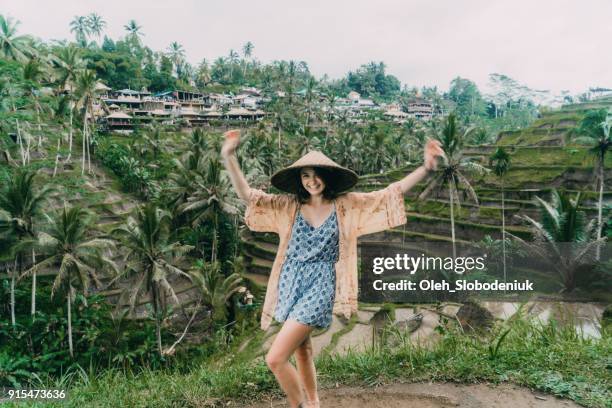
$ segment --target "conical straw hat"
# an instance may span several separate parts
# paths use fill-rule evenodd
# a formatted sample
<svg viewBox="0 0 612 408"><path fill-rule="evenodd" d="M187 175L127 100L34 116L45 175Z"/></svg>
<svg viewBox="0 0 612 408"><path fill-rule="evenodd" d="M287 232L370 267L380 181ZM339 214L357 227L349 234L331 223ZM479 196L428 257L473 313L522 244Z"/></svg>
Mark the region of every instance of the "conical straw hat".
<svg viewBox="0 0 612 408"><path fill-rule="evenodd" d="M332 177L328 181L329 187L339 193L349 189L357 183L358 179L358 175L353 171L339 165L319 151L311 151L289 166L275 173L271 179L271 183L280 190L296 194L298 190L299 176L300 169L306 167L314 167L325 168L331 171Z"/></svg>

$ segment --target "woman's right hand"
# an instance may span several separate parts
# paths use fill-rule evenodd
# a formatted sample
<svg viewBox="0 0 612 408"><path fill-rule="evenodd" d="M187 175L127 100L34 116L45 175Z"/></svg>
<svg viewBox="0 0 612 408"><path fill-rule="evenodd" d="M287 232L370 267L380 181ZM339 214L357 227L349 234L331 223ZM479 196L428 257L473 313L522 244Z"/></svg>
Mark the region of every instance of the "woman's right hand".
<svg viewBox="0 0 612 408"><path fill-rule="evenodd" d="M235 153L240 141L240 130L230 130L226 132L225 131L224 136L225 140L222 146L221 153L222 157L227 157Z"/></svg>

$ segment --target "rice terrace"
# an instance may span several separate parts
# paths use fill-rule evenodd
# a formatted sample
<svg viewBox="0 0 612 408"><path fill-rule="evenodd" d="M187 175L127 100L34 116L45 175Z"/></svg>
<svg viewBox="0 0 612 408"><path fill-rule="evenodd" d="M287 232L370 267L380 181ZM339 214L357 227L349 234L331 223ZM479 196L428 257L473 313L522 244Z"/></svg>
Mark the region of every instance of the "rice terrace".
<svg viewBox="0 0 612 408"><path fill-rule="evenodd" d="M48 7L29 0L0 7L0 403L10 406L129 407L612 407L612 79L588 64L610 67L610 61L586 61L579 71L541 74L530 45L537 41L545 60L569 32L590 35L594 49L602 45L610 5L595 0L544 10L531 4L524 25L550 30L550 44L517 34L512 5L466 0L457 4L383 1L380 5L361 3L328 6L324 16L316 5L250 4L169 7L158 2L58 2L58 16L40 24ZM340 255L327 265L332 269L357 258L355 273L334 274L328 326L315 326L283 363L279 350L291 335L278 310L292 299L272 297L289 282L285 250L292 257L301 224L321 242L337 215ZM496 27L514 31L521 50L507 44L495 50L474 38ZM295 195L279 188L279 177L314 152L334 161L297 166ZM555 25L553 16L563 21L591 6L592 24L581 29ZM356 174L354 187L330 197L337 175ZM285 212L305 193L284 230ZM465 58L456 58L459 39L466 43ZM332 215L326 218L317 213L327 201ZM470 289L450 290L459 278ZM296 286L308 275L297 267ZM511 282L525 282L529 285L496 289ZM472 57L491 70L466 64ZM524 55L526 67L508 60ZM356 251L349 246L354 222ZM333 30L337 21L347 32Z"/></svg>

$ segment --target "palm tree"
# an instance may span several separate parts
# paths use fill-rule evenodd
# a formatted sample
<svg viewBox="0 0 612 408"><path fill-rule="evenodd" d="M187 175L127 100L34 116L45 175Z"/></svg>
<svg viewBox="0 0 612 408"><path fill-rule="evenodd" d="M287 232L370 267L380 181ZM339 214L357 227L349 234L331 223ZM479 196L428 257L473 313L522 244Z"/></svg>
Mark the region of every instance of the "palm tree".
<svg viewBox="0 0 612 408"><path fill-rule="evenodd" d="M235 51L231 49L228 56L231 66L231 80L233 83L234 77L234 68L235 66L238 62L239 58L239 54Z"/></svg>
<svg viewBox="0 0 612 408"><path fill-rule="evenodd" d="M327 104L325 107L326 113L326 117L328 124L332 122L336 116L337 110L336 106L338 98L331 90L328 90L328 92L325 96L325 99Z"/></svg>
<svg viewBox="0 0 612 408"><path fill-rule="evenodd" d="M237 292L243 279L240 274L235 272L226 277L223 276L218 262L208 263L199 262L197 267L189 272L201 294L203 303L211 310L212 322L225 322L227 315L227 305L232 295Z"/></svg>
<svg viewBox="0 0 612 408"><path fill-rule="evenodd" d="M150 131L144 134L141 141L143 145L145 154L150 152L154 161L157 160L159 155L164 149L167 144L167 140L163 136L162 127L157 124L151 126Z"/></svg>
<svg viewBox="0 0 612 408"><path fill-rule="evenodd" d="M57 86L56 91L58 94L67 89L69 93L67 96L69 107L69 152L65 162L70 162L72 154L73 138L73 123L74 109L76 105L74 91L76 87L76 80L78 75L85 67L85 63L81 56L81 52L77 47L71 46L61 47L57 55L53 57L54 73L56 78L55 82Z"/></svg>
<svg viewBox="0 0 612 408"><path fill-rule="evenodd" d="M182 45L177 42L172 42L168 48L167 54L174 64L177 77L181 77L181 66L183 63L185 56L185 51Z"/></svg>
<svg viewBox="0 0 612 408"><path fill-rule="evenodd" d="M281 139L283 128L285 122L284 118L284 114L286 114L287 110L286 106L278 99L274 104L270 106L270 111L274 114L273 118L274 122L274 125L277 129L277 134L278 150L282 150Z"/></svg>
<svg viewBox="0 0 612 408"><path fill-rule="evenodd" d="M244 58L250 58L252 55L252 51L253 53L254 46L252 42L248 41L243 47L242 49Z"/></svg>
<svg viewBox="0 0 612 408"><path fill-rule="evenodd" d="M340 128L338 137L335 140L335 142L332 147L334 153L333 157L337 159L339 164L346 167L354 168L354 159L358 156L357 149L354 142L354 136L350 133L341 129Z"/></svg>
<svg viewBox="0 0 612 408"><path fill-rule="evenodd" d="M211 255L211 262L215 262L217 258L218 246L219 216L222 213L234 215L238 213L237 204L231 190L229 182L222 172L222 165L217 157L208 159L208 166L205 173L193 180L195 188L192 194L180 208L181 211L190 215L193 227L197 227L207 220L212 221L213 237Z"/></svg>
<svg viewBox="0 0 612 408"><path fill-rule="evenodd" d="M61 93L67 89L71 93L74 89L74 84L76 80L77 73L85 68L85 63L83 59L81 59L81 50L76 47L69 45L69 46L60 48L55 56L51 57L53 62L57 88L57 93Z"/></svg>
<svg viewBox="0 0 612 408"><path fill-rule="evenodd" d="M297 70L297 66L295 61L291 60L287 66L287 79L286 90L288 98L289 103L290 107L293 103L294 84L296 76Z"/></svg>
<svg viewBox="0 0 612 408"><path fill-rule="evenodd" d="M42 143L41 113L46 106L41 105L38 89L46 74L46 68L40 60L39 58L31 58L25 65L23 69L23 78L26 84L28 84L28 92L25 94L32 99L37 119L39 135L38 136L38 148L40 148Z"/></svg>
<svg viewBox="0 0 612 408"><path fill-rule="evenodd" d="M519 217L530 224L534 238L533 242L526 242L510 233L509 234L525 248L528 252L546 263L558 273L563 292L572 292L576 287L576 275L579 269L586 264L590 264L596 258L593 254L600 245L606 241L607 237L596 238L596 219L587 222L584 211L579 211L581 193L577 194L575 199L571 199L566 195L553 190L551 194L551 201L547 202L536 196L536 202L540 211L540 223L525 215Z"/></svg>
<svg viewBox="0 0 612 408"><path fill-rule="evenodd" d="M307 82L306 87L306 92L304 100L306 110L306 114L304 128L308 127L310 123L310 119L312 112L312 103L315 96L317 83L315 77L310 77Z"/></svg>
<svg viewBox="0 0 612 408"><path fill-rule="evenodd" d="M70 31L75 33L77 43L83 47L87 46L87 37L90 33L90 27L88 18L85 16L75 16L70 23Z"/></svg>
<svg viewBox="0 0 612 408"><path fill-rule="evenodd" d="M213 62L212 71L212 79L224 84L228 83L232 79L228 77L228 71L227 60L223 57L219 57Z"/></svg>
<svg viewBox="0 0 612 408"><path fill-rule="evenodd" d="M16 35L19 22L13 23L13 19L9 17L6 18L0 14L0 55L4 58L19 61L26 61L27 57L32 55L32 50L29 45L30 39L28 36L18 36Z"/></svg>
<svg viewBox="0 0 612 408"><path fill-rule="evenodd" d="M441 131L436 138L441 142L441 146L447 159L438 174L434 176L427 186L420 195L418 199L425 200L432 191L447 186L450 203L451 232L453 251L453 258L456 258L455 219L454 211L455 201L460 209L460 200L458 192L458 185L462 184L470 198L478 205L478 198L472 186L464 174L464 170L473 171L481 174L488 171L483 166L465 159L462 155L462 149L465 141L471 132L472 128L466 130L463 134L459 134L456 124L456 116L452 112L447 118Z"/></svg>
<svg viewBox="0 0 612 408"><path fill-rule="evenodd" d="M392 160L392 156L387 146L388 141L386 133L383 129L379 129L375 128L366 138L362 138L366 152L365 157L368 159L364 161L365 163L363 170L369 173L380 172L384 171L384 170Z"/></svg>
<svg viewBox="0 0 612 408"><path fill-rule="evenodd" d="M14 328L16 323L15 314L15 287L17 268L11 268L10 263L14 261L16 262L16 258L14 252L17 243L18 243L16 235L7 219L6 219L4 215L0 210L0 262L4 263L7 274L11 279L10 286L10 297L11 323Z"/></svg>
<svg viewBox="0 0 612 408"><path fill-rule="evenodd" d="M472 135L470 142L475 145L481 145L487 143L489 139L488 133L487 133L486 129L481 127L475 130Z"/></svg>
<svg viewBox="0 0 612 408"><path fill-rule="evenodd" d="M211 70L207 60L204 58L197 68L196 77L196 81L200 87L204 87L210 82L212 78L211 74Z"/></svg>
<svg viewBox="0 0 612 408"><path fill-rule="evenodd" d="M17 108L16 102L22 97L24 93L20 85L15 83L15 81L11 81L9 78L3 77L5 78L0 77L0 94L3 96L0 99L0 111L16 112Z"/></svg>
<svg viewBox="0 0 612 408"><path fill-rule="evenodd" d="M110 258L104 254L104 251L114 247L112 240L87 237L93 223L90 214L82 208L76 207L68 208L64 206L63 211L55 218L47 216L50 226L48 232L39 234L39 243L41 251L48 256L21 275L23 276L36 273L40 268L58 267L58 272L54 280L51 293L52 298L58 289L64 288L66 295L69 351L71 357L74 357L72 334L71 304L74 300L77 287L82 290L83 296L87 297L92 282L98 290L102 287L98 274L102 270L108 270L117 271L116 266Z"/></svg>
<svg viewBox="0 0 612 408"><path fill-rule="evenodd" d="M81 107L83 111L83 130L82 134L83 138L82 149L82 170L81 174L83 175L85 170L85 160L87 157L88 171L91 172L90 148L91 142L91 128L89 125L90 118L92 123L95 123L94 117L93 102L96 97L96 88L97 80L94 71L86 70L80 73L79 73L76 79L76 87L77 85L76 95L78 99L77 105Z"/></svg>
<svg viewBox="0 0 612 408"><path fill-rule="evenodd" d="M501 186L502 226L502 242L503 264L504 281L506 281L506 249L505 226L505 215L504 178L508 171L510 166L510 156L502 147L498 147L495 152L490 158L489 165L493 167L494 174L500 178Z"/></svg>
<svg viewBox="0 0 612 408"><path fill-rule="evenodd" d="M131 314L134 310L136 300L141 292L150 293L155 316L157 344L160 355L162 354L161 330L162 316L166 314L166 294L170 295L175 303L180 304L176 294L169 280L171 276L183 276L189 278L189 275L177 266L183 254L192 249L193 247L176 242L170 242L169 237L170 218L168 213L149 203L136 210L136 218L130 216L126 224L114 230L112 234L118 238L127 249L126 259L127 263L123 274L135 272L140 275L129 293L129 309Z"/></svg>
<svg viewBox="0 0 612 408"><path fill-rule="evenodd" d="M10 233L15 237L16 243L19 246L15 252L15 260L19 273L23 271L25 260L26 241L30 241L35 237L34 226L34 221L41 213L45 200L51 192L53 188L47 186L35 191L34 184L35 173L28 170L18 170L11 179L10 177L0 193L0 219L5 229L10 229ZM32 273L31 315L34 316L36 309L36 273ZM32 249L32 258L33 262L35 258L35 253Z"/></svg>
<svg viewBox="0 0 612 408"><path fill-rule="evenodd" d="M107 24L101 16L94 12L90 14L87 18L87 23L89 32L99 38Z"/></svg>
<svg viewBox="0 0 612 408"><path fill-rule="evenodd" d="M612 135L611 131L612 125L612 110L607 111L605 109L588 112L581 122L574 140L579 143L590 147L589 151L595 158L599 184L598 214L597 223L597 239L601 238L603 226L602 220L603 200L603 188L605 184L605 174L604 170L606 154L612 149ZM600 249L598 246L597 251L597 258L599 261L600 255Z"/></svg>
<svg viewBox="0 0 612 408"><path fill-rule="evenodd" d="M251 58L254 47L253 43L249 41L243 46L242 50L245 60ZM243 77L246 77L246 72L247 64L245 61L243 72Z"/></svg>
<svg viewBox="0 0 612 408"><path fill-rule="evenodd" d="M140 37L145 35L141 31L143 26L139 26L136 21L132 19L128 23L127 25L124 25L124 29L128 32L128 40L135 46L140 46Z"/></svg>

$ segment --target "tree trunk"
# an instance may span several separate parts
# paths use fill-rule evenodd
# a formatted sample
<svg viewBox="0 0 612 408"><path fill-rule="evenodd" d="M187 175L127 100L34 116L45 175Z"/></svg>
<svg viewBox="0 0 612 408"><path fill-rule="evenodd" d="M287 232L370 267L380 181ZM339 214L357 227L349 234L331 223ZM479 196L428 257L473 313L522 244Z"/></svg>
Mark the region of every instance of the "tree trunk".
<svg viewBox="0 0 612 408"><path fill-rule="evenodd" d="M26 139L26 161L29 165L30 161L30 157L31 143L31 138L29 135Z"/></svg>
<svg viewBox="0 0 612 408"><path fill-rule="evenodd" d="M507 278L506 269L506 249L505 226L505 206L504 187L504 183L503 178L501 183L502 185L501 198L503 199L501 200L502 208L502 241L503 263L503 271L504 281L505 283Z"/></svg>
<svg viewBox="0 0 612 408"><path fill-rule="evenodd" d="M236 216L234 216L234 228L236 236L239 239L238 219L238 217ZM234 243L234 261L236 257L237 259L238 245L237 243Z"/></svg>
<svg viewBox="0 0 612 408"><path fill-rule="evenodd" d="M157 338L157 348L159 351L159 355L161 356L163 351L161 341L161 318L160 314L161 314L159 302L159 289L155 283L153 286L155 294L155 299L154 297L153 301L155 312L155 335Z"/></svg>
<svg viewBox="0 0 612 408"><path fill-rule="evenodd" d="M70 110L69 129L69 151L68 156L66 160L66 162L70 162L71 158L73 141L73 109L72 106Z"/></svg>
<svg viewBox="0 0 612 408"><path fill-rule="evenodd" d="M90 146L90 131L88 128L86 144L87 157L88 173L91 174L91 165Z"/></svg>
<svg viewBox="0 0 612 408"><path fill-rule="evenodd" d="M90 152L91 144L91 137L92 129L94 128L93 124L95 123L93 106L91 100L89 102L89 112L91 112L92 121L92 125L90 128L88 125L87 140L87 146L86 144L87 149L88 171L90 175L91 173L91 156ZM85 121L87 122L88 121L87 117L85 117Z"/></svg>
<svg viewBox="0 0 612 408"><path fill-rule="evenodd" d="M602 235L602 218L603 196L604 174L604 157L602 154L599 164L599 173L600 177L599 190L598 211L597 226L597 239L599 240ZM601 245L597 245L596 250L596 260L599 261L601 256Z"/></svg>
<svg viewBox="0 0 612 408"><path fill-rule="evenodd" d="M162 355L161 328L160 310L159 303L159 293L158 286L154 282L152 290L152 299L154 310L156 326L156 335L158 350L161 357Z"/></svg>
<svg viewBox="0 0 612 408"><path fill-rule="evenodd" d="M34 321L34 318L36 310L36 292L37 274L35 270L32 275L33 281L32 279L32 284L31 305L31 312L32 318ZM35 265L36 261L35 260L35 253L33 249L32 252L32 265Z"/></svg>
<svg viewBox="0 0 612 408"><path fill-rule="evenodd" d="M55 177L56 176L58 164L60 156L60 146L61 138L58 138L57 147L56 157L54 166L53 177Z"/></svg>
<svg viewBox="0 0 612 408"><path fill-rule="evenodd" d="M16 119L17 140L20 149L20 153L22 161L22 166L25 166L26 162L26 156L23 145L23 140L21 136L21 133L18 119Z"/></svg>
<svg viewBox="0 0 612 408"><path fill-rule="evenodd" d="M68 329L68 333L69 351L71 358L74 358L73 346L72 337L72 333L71 312L71 287L69 287L67 297L67 309Z"/></svg>
<svg viewBox="0 0 612 408"><path fill-rule="evenodd" d="M451 180L449 183L450 211L451 221L452 251L453 249L453 259L456 259L456 252L455 231L454 208L454 198L452 186L453 182Z"/></svg>
<svg viewBox="0 0 612 408"><path fill-rule="evenodd" d="M17 261L15 258L15 266L14 270L10 273L10 268L8 263L6 264L7 270L7 272L9 272L11 276L10 296L11 318L11 322L13 327L14 327L16 323L15 316L15 276L17 269Z"/></svg>
<svg viewBox="0 0 612 408"><path fill-rule="evenodd" d="M82 142L82 176L84 175L85 169L85 164L86 154L85 147L87 135L86 119L83 123ZM85 117L87 112L86 110Z"/></svg>
<svg viewBox="0 0 612 408"><path fill-rule="evenodd" d="M37 146L38 152L42 146L42 131L40 115L39 105L37 101L35 100L36 111L37 119L38 133L39 131L38 138L38 144Z"/></svg>
<svg viewBox="0 0 612 408"><path fill-rule="evenodd" d="M213 231L212 251L211 258L211 262L215 262L217 257L217 248L218 244L217 240L218 220L218 214L215 212L214 218Z"/></svg>

